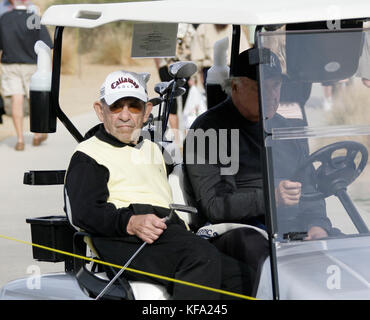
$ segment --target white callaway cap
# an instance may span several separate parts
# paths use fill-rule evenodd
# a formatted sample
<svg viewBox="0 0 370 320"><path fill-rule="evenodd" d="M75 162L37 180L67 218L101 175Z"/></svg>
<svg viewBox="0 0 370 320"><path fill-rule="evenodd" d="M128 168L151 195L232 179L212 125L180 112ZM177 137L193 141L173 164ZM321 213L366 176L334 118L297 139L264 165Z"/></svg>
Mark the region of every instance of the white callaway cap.
<svg viewBox="0 0 370 320"><path fill-rule="evenodd" d="M148 97L146 87L146 83L149 79L150 75L146 73L139 74L139 73L132 72L121 70L110 73L106 78L100 89L100 100L104 99L107 104L110 105L116 101L122 98L127 97L134 97L146 102L148 101Z"/></svg>

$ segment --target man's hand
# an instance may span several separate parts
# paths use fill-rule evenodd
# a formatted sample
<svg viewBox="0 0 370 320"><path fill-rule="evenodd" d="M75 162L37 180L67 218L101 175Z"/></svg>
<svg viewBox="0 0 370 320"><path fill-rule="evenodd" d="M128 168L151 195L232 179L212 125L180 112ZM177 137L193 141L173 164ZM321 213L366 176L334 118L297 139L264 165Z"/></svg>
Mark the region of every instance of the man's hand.
<svg viewBox="0 0 370 320"><path fill-rule="evenodd" d="M288 180L282 180L279 184L277 188L275 190L275 195L278 207L279 206L283 205L290 206L295 205L299 203L299 201L301 194L301 183L299 182L295 182Z"/></svg>
<svg viewBox="0 0 370 320"><path fill-rule="evenodd" d="M312 240L324 238L328 237L328 235L326 231L322 228L317 226L314 226L309 229L307 236L304 240Z"/></svg>
<svg viewBox="0 0 370 320"><path fill-rule="evenodd" d="M147 243L150 244L159 238L159 237L167 227L165 223L165 218L160 218L153 214L145 214L143 215L135 215L131 216L127 226L127 233L131 235L135 235Z"/></svg>

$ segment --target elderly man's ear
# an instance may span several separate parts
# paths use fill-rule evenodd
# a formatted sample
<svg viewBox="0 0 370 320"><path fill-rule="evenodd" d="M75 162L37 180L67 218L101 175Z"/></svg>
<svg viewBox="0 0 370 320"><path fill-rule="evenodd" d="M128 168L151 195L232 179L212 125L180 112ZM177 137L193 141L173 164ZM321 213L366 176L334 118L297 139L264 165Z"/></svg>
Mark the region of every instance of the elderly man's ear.
<svg viewBox="0 0 370 320"><path fill-rule="evenodd" d="M235 92L236 93L238 89L238 85L237 81L233 80L232 79L231 86L232 92Z"/></svg>
<svg viewBox="0 0 370 320"><path fill-rule="evenodd" d="M93 105L95 111L98 118L102 123L104 118L103 115L103 108L102 110L103 106L102 103L99 101L95 101Z"/></svg>
<svg viewBox="0 0 370 320"><path fill-rule="evenodd" d="M146 105L145 110L144 121L145 123L148 119L153 107L153 104L151 102L147 102Z"/></svg>

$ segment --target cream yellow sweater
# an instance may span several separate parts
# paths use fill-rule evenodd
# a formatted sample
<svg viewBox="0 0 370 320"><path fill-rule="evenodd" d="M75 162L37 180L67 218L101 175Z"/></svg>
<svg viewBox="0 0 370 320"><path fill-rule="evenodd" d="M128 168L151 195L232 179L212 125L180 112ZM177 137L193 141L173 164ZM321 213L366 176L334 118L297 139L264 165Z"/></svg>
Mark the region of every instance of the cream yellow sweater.
<svg viewBox="0 0 370 320"><path fill-rule="evenodd" d="M169 204L172 203L172 196L166 173L166 168L160 148L154 143L148 140L145 140L137 146L116 147L100 140L95 136L79 144L76 150L84 153L94 159L97 163L106 167L109 171L109 179L108 183L109 195L107 202L114 204L117 208L128 207L131 203L150 204L154 206L169 208Z"/></svg>

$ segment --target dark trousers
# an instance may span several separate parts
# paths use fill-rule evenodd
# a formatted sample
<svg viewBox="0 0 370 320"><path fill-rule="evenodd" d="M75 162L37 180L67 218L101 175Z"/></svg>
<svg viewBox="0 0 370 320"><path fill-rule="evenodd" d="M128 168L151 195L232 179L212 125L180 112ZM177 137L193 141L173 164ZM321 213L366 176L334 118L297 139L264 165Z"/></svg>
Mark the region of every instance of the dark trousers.
<svg viewBox="0 0 370 320"><path fill-rule="evenodd" d="M246 265L220 253L212 244L188 231L179 225L171 224L155 243L145 246L141 252L137 255L129 267L135 269L201 285L247 295L251 293L252 286L251 282L252 272ZM141 240L134 236L119 238L93 238L93 243L99 254L104 261L120 265L124 265L141 244ZM237 298L214 292L148 276L126 271L122 274L129 280L139 280L164 285L175 300L188 300L235 299Z"/></svg>
<svg viewBox="0 0 370 320"><path fill-rule="evenodd" d="M252 274L254 275L254 279L252 279L253 285L252 295L255 295L259 279L261 268L269 253L269 246L268 241L258 232L252 229L246 228L240 228L231 230L217 237L210 240L213 245L221 252L235 259L244 263L252 268Z"/></svg>

